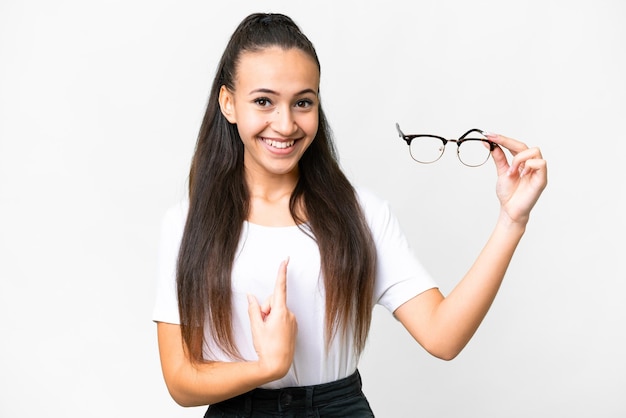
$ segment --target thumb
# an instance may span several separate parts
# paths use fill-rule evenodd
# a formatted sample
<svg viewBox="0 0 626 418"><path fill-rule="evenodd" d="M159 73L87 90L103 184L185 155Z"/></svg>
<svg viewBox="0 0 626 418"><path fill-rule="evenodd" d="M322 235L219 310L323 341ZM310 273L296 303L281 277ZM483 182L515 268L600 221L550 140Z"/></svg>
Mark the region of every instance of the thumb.
<svg viewBox="0 0 626 418"><path fill-rule="evenodd" d="M247 294L248 304L248 312L250 321L253 326L259 323L263 322L261 314L261 310L259 304L257 300L253 295Z"/></svg>
<svg viewBox="0 0 626 418"><path fill-rule="evenodd" d="M492 153L493 160L495 164L498 176L504 175L508 171L509 167L510 167L505 154L503 150L498 146L496 146Z"/></svg>

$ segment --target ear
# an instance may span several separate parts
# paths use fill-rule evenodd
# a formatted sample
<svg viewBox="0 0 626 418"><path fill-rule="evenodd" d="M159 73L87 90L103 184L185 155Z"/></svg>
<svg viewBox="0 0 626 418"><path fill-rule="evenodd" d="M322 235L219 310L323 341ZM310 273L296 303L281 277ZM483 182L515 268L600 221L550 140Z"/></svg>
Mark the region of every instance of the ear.
<svg viewBox="0 0 626 418"><path fill-rule="evenodd" d="M236 119L234 105L234 98L232 92L223 84L220 89L219 96L219 103L221 111L225 118L232 124L236 124Z"/></svg>

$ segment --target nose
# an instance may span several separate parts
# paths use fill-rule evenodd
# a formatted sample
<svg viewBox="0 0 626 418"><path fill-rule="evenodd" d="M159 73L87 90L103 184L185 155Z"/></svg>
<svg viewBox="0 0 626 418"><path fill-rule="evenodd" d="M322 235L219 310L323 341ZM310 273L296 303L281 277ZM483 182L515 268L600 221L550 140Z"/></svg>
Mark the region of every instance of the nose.
<svg viewBox="0 0 626 418"><path fill-rule="evenodd" d="M276 109L274 113L272 123L272 127L275 131L281 135L286 137L291 135L297 131L298 127L293 114L290 108L281 107Z"/></svg>

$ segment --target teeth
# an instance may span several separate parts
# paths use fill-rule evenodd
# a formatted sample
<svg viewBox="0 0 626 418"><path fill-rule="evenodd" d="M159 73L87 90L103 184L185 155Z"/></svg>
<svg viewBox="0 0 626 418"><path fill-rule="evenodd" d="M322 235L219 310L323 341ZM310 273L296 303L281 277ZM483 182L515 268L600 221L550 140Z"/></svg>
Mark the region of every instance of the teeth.
<svg viewBox="0 0 626 418"><path fill-rule="evenodd" d="M265 139L264 137L264 142L271 146L275 148L282 149L288 148L294 145L295 141L290 141L286 142L276 141L269 139Z"/></svg>

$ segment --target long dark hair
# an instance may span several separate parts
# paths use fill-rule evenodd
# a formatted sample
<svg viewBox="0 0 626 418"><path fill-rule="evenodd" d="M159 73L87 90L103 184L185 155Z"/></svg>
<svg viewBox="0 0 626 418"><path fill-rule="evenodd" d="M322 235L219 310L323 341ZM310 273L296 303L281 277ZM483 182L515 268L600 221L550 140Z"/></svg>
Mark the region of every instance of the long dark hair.
<svg viewBox="0 0 626 418"><path fill-rule="evenodd" d="M203 362L204 324L208 325L217 347L234 358L240 358L234 342L232 326L231 272L243 224L249 214L249 195L244 176L243 145L235 125L230 124L221 113L218 101L220 87L224 85L233 91L238 61L243 51L258 51L274 45L284 49L297 48L312 57L320 68L318 57L312 44L289 17L279 14L252 14L242 21L232 36L220 60L199 134L190 170L189 187L190 206L181 244L177 268L177 288L182 335L190 359L195 362ZM290 199L290 211L297 224L307 223L319 247L326 295L326 347L339 331L344 337L349 330L353 330L355 347L358 354L364 348L371 320L375 267L375 251L371 233L364 218L354 189L339 167L336 151L326 119L320 104L319 109L319 124L316 136L299 161L300 177ZM298 207L304 208L304 220L299 214Z"/></svg>

